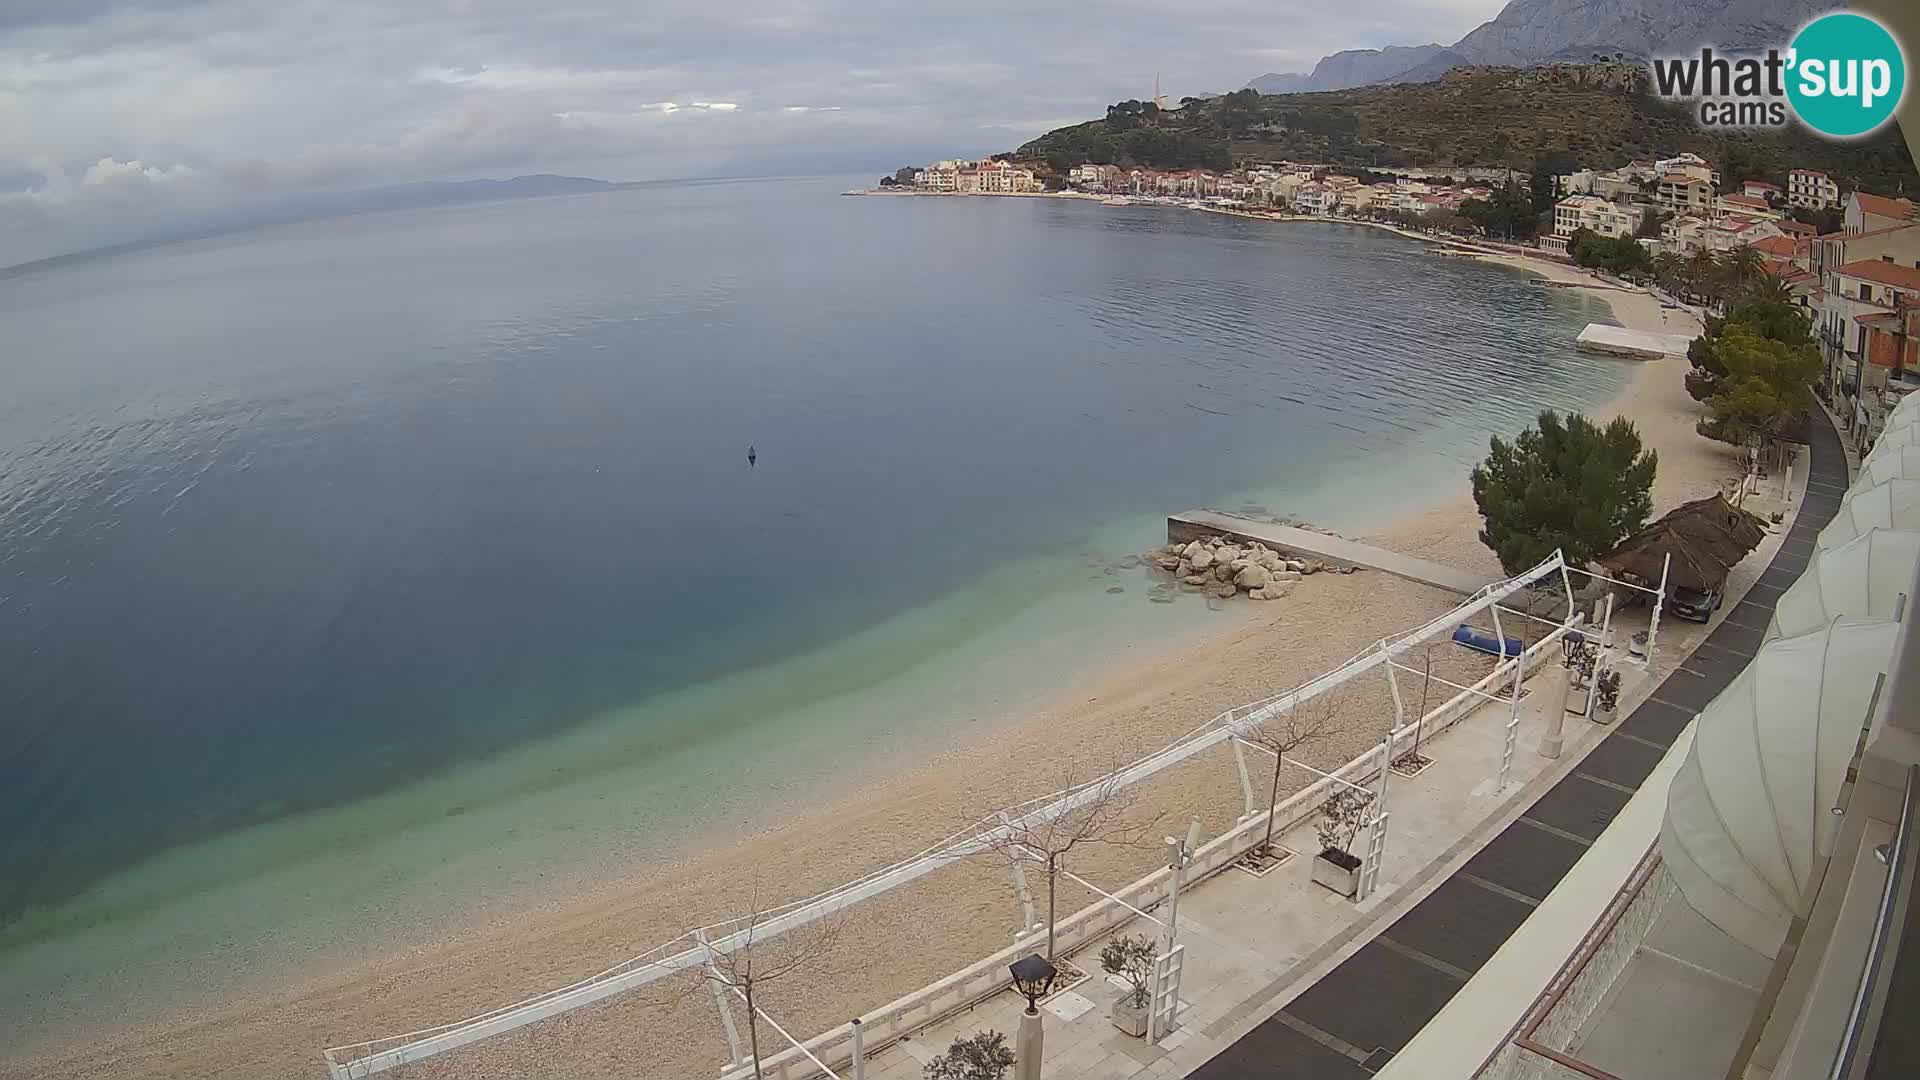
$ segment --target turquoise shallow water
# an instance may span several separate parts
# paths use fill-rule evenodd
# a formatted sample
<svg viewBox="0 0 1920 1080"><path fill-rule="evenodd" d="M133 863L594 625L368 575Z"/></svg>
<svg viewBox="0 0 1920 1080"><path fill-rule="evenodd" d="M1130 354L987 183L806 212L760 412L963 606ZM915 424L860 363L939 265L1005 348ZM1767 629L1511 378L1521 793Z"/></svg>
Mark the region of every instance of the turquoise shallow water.
<svg viewBox="0 0 1920 1080"><path fill-rule="evenodd" d="M63 1010L136 971L191 993L275 960L341 961L340 933L369 949L653 856L697 828L749 827L824 782L832 767L920 749L1030 707L1069 677L1218 623L1201 603L1148 604L1144 578L1115 564L1159 540L1164 513L1191 505L1256 506L1338 527L1363 528L1454 487L1490 431L1517 431L1540 406L1582 408L1611 396L1625 371L1573 353L1572 337L1606 308L1508 270L1422 256L1418 244L1371 231L1047 200L841 199L832 181L695 185L311 223L105 259L0 283L0 348L19 391L0 404L0 652L22 676L0 687L0 803L14 827L0 844L0 1002L31 1016Z"/></svg>

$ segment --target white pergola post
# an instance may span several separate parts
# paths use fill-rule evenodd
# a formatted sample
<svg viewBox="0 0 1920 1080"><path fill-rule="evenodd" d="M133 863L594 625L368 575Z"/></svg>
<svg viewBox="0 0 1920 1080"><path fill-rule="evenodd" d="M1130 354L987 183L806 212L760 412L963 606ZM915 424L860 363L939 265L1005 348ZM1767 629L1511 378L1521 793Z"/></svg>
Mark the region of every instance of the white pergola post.
<svg viewBox="0 0 1920 1080"><path fill-rule="evenodd" d="M738 1030L723 988L724 981L714 961L709 947L706 965L709 975L708 982L715 999L729 1047L730 1057L727 1072L748 1060L741 1044ZM695 931L692 936L703 945L708 945L708 940L702 931Z"/></svg>
<svg viewBox="0 0 1920 1080"><path fill-rule="evenodd" d="M1659 590L1655 596L1647 642L1646 669L1650 676L1656 669L1656 647L1659 624L1667 591L1671 560L1671 552L1664 557L1662 575Z"/></svg>
<svg viewBox="0 0 1920 1080"><path fill-rule="evenodd" d="M1570 572L1565 563L1563 552L1557 549L1555 554L1560 556L1561 562L1560 570L1567 603L1566 618L1571 619L1574 611L1575 603L1575 592L1571 584Z"/></svg>
<svg viewBox="0 0 1920 1080"><path fill-rule="evenodd" d="M1504 790L1509 784L1514 756L1516 751L1519 720L1521 687L1524 670L1524 653L1513 659L1514 677L1511 689L1510 713L1505 732L1497 790Z"/></svg>
<svg viewBox="0 0 1920 1080"><path fill-rule="evenodd" d="M1379 788L1374 798L1373 811L1368 823L1368 841L1355 897L1356 902L1366 900L1376 889L1384 857L1388 824L1387 800L1391 770L1391 754L1392 738L1390 734L1380 745L1379 776Z"/></svg>
<svg viewBox="0 0 1920 1080"><path fill-rule="evenodd" d="M1381 639L1378 646L1382 653L1387 655L1389 661L1386 666L1394 712L1394 721L1387 738L1390 744L1394 736L1406 724L1403 700L1395 673L1395 665L1391 661L1391 654L1384 639Z"/></svg>
<svg viewBox="0 0 1920 1080"><path fill-rule="evenodd" d="M1257 813L1254 793L1251 782L1242 744L1238 739L1231 741L1239 781L1243 794L1244 812L1237 820L1244 822L1252 819Z"/></svg>
<svg viewBox="0 0 1920 1080"><path fill-rule="evenodd" d="M865 1080L863 1022L858 1016L850 1020L851 1044L851 1070L853 1080Z"/></svg>

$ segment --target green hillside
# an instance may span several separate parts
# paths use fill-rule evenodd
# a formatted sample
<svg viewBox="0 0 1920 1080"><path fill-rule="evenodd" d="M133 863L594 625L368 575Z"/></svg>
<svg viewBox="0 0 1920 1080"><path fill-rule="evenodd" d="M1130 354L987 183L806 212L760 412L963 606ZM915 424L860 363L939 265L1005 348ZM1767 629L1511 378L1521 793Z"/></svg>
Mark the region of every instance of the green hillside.
<svg viewBox="0 0 1920 1080"><path fill-rule="evenodd" d="M1920 192L1920 177L1897 132L1890 128L1864 143L1829 143L1796 127L1780 132L1717 131L1699 127L1689 111L1646 94L1644 68L1621 64L1591 64L1522 69L1462 69L1435 83L1375 86L1317 94L1263 95L1247 90L1162 111L1136 100L1109 107L1108 118L1053 131L1021 147L1015 156L1062 170L1081 161L1168 168L1207 167L1285 159L1379 168L1496 165L1566 171L1577 165L1601 168L1693 150L1715 162L1727 185L1758 177L1782 183L1789 167L1822 168L1846 189L1857 186L1888 194Z"/></svg>

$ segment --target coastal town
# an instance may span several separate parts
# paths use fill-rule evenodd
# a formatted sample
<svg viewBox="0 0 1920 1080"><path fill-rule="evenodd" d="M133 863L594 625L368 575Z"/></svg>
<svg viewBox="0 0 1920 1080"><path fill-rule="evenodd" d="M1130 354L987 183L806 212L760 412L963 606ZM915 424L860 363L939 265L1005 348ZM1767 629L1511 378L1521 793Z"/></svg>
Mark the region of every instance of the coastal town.
<svg viewBox="0 0 1920 1080"><path fill-rule="evenodd" d="M1824 361L1818 392L1858 447L1871 442L1900 398L1920 385L1920 204L1909 198L1846 190L1824 171L1795 167L1777 180L1746 176L1732 183L1703 155L1682 151L1671 157L1621 163L1538 178L1506 167L1478 166L1449 169L1350 169L1331 164L1282 160L1223 171L1200 168L1162 169L1087 161L1058 174L1005 158L939 161L884 177L878 191L949 195L1042 195L1099 200L1108 206L1163 205L1279 220L1330 220L1383 225L1448 242L1454 252L1470 246L1578 265L1626 280L1658 286L1672 298L1709 301L1715 281L1727 274L1767 274L1811 319ZM1504 194L1550 191L1550 210L1540 210L1531 237L1514 228L1514 216L1494 211Z"/></svg>

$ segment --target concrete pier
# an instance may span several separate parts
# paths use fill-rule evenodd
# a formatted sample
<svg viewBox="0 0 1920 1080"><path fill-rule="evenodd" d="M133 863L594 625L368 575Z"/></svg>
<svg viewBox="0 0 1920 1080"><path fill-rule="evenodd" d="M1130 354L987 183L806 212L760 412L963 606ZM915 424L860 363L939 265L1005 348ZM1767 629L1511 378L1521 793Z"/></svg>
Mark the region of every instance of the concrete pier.
<svg viewBox="0 0 1920 1080"><path fill-rule="evenodd" d="M1469 573L1432 562L1399 554L1348 539L1286 525L1253 520L1210 510L1192 510L1168 516L1168 543L1181 543L1221 534L1242 541L1258 541L1275 550L1304 559L1315 559L1332 566L1351 566L1381 571L1405 579L1469 596L1496 579Z"/></svg>

